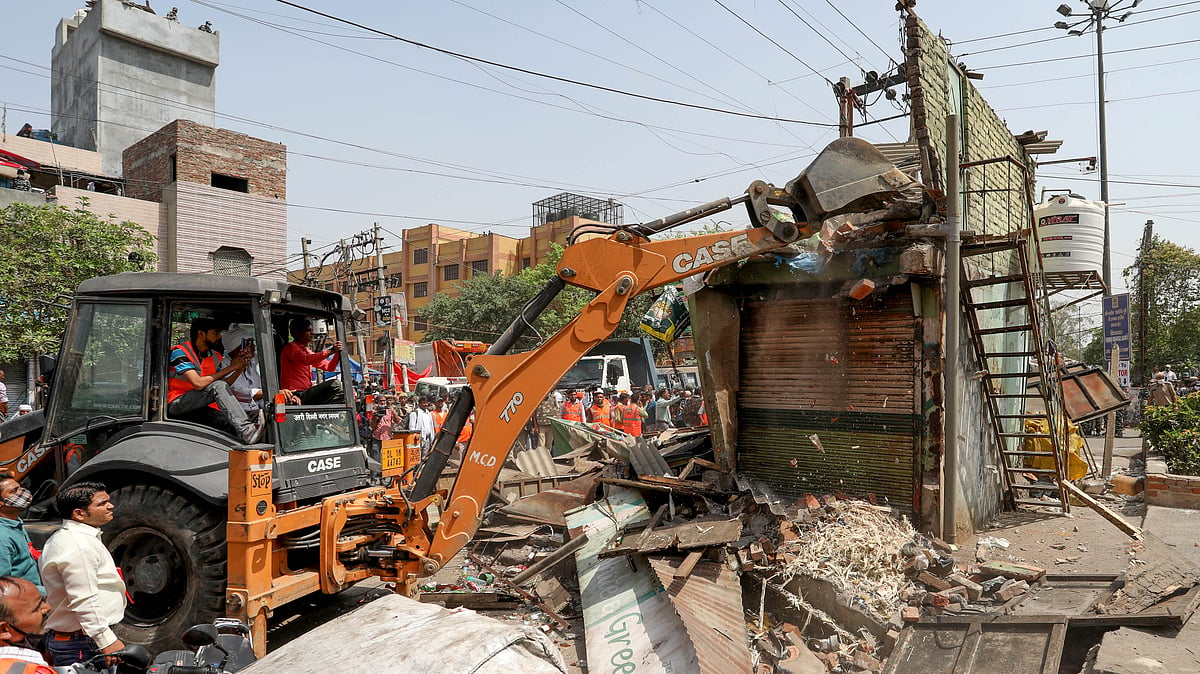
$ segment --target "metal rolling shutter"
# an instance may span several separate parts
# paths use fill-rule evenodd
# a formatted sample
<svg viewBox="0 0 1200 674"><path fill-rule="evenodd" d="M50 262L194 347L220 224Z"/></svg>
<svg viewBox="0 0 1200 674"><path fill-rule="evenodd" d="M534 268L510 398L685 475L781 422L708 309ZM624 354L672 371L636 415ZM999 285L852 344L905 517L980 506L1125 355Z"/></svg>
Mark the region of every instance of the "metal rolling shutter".
<svg viewBox="0 0 1200 674"><path fill-rule="evenodd" d="M782 496L797 498L808 492L817 495L840 490L849 495L874 493L880 502L906 512L914 511L917 477L916 460L920 429L920 341L909 288L903 284L878 297L863 301L828 299L745 301L742 312L741 357L741 389L738 395L738 470L741 475L767 483ZM811 442L810 435L818 436L824 453Z"/></svg>

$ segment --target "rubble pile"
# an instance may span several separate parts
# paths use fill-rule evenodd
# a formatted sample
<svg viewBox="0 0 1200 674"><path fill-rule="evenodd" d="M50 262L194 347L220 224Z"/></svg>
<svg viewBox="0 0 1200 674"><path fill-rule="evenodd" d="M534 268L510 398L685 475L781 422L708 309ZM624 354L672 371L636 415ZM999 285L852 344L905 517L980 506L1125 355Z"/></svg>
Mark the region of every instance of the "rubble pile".
<svg viewBox="0 0 1200 674"><path fill-rule="evenodd" d="M784 561L782 576L788 580L800 573L830 582L853 603L884 624L901 601L902 593L913 584L905 574L906 553L919 545L919 536L906 518L896 519L882 509L863 501L829 499L829 503L819 509L807 509L789 523L798 530L795 539L781 543L778 549Z"/></svg>

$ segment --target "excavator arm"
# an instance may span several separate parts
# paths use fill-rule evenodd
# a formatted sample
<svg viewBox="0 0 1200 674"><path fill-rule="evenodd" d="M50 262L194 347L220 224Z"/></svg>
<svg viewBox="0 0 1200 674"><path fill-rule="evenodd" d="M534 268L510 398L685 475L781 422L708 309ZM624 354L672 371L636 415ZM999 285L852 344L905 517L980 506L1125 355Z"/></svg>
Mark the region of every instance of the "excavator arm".
<svg viewBox="0 0 1200 674"><path fill-rule="evenodd" d="M424 576L443 566L473 538L480 523L488 496L512 445L540 403L575 362L615 330L630 300L636 295L812 236L829 216L878 208L912 182L866 141L844 137L830 144L800 176L781 189L756 180L742 197L721 199L653 222L625 227L602 226L611 232L606 236L577 241L567 247L557 269L557 275L526 307L501 338L484 354L471 359L466 370L470 385L450 411L432 451L419 470L407 500L418 503L432 495L461 428L473 409L476 413L475 430L425 556L408 564L409 573ZM594 290L597 294L574 319L537 348L524 353L506 354L516 341L567 284ZM741 202L747 206L753 226L745 230L652 241L650 235L729 209ZM773 207L790 208L790 216Z"/></svg>

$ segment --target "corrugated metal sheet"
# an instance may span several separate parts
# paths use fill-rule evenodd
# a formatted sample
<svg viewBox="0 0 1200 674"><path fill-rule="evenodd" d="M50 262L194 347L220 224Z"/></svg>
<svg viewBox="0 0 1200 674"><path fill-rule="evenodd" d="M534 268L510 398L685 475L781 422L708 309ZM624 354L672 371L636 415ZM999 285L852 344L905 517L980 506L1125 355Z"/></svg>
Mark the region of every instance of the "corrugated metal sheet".
<svg viewBox="0 0 1200 674"><path fill-rule="evenodd" d="M620 672L626 674L671 672L675 674L700 674L696 650L666 591L643 555L601 559L598 555L621 526L647 520L651 517L643 499L636 491L620 489L586 507L565 513L572 538L586 532L590 541L576 552L576 564L584 616L587 657L591 671Z"/></svg>
<svg viewBox="0 0 1200 674"><path fill-rule="evenodd" d="M920 356L919 323L914 316L908 286L901 285L866 301L823 299L746 301L742 314L741 355L741 388L738 398L738 471L745 477L765 482L782 495L792 497L841 490L850 494L870 492L903 512L915 510L917 442L921 434L919 407Z"/></svg>
<svg viewBox="0 0 1200 674"><path fill-rule="evenodd" d="M630 449L630 462L639 476L673 476L671 470L659 449L653 442L639 437Z"/></svg>
<svg viewBox="0 0 1200 674"><path fill-rule="evenodd" d="M675 578L674 573L684 559L680 557L652 556L649 561L672 600L695 646L701 672L705 674L750 674L752 670L751 654L746 631L740 580L737 572L720 563L700 561L686 578Z"/></svg>

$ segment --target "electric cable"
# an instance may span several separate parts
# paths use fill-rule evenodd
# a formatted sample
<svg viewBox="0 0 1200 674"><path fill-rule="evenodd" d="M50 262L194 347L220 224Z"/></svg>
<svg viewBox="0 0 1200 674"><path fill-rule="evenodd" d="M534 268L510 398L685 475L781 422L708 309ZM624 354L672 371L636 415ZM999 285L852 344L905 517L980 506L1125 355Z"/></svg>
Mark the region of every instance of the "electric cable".
<svg viewBox="0 0 1200 674"><path fill-rule="evenodd" d="M456 58L553 81L658 103L740 117L821 127L831 126L827 123L789 118L774 117L719 108L648 95L542 72L478 57L417 41L304 6L289 0L274 0L277 2L307 12L375 33L386 36L409 45L433 51Z"/></svg>

